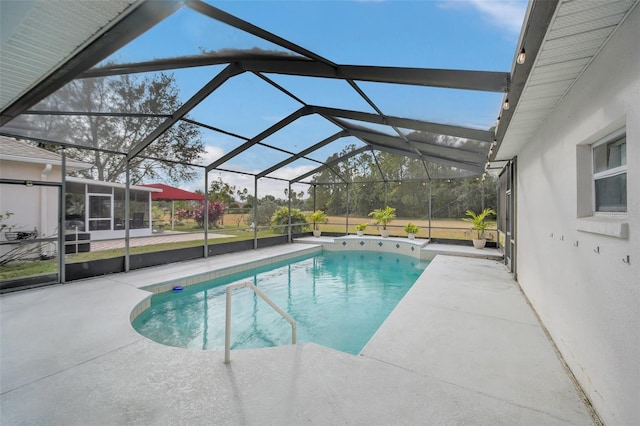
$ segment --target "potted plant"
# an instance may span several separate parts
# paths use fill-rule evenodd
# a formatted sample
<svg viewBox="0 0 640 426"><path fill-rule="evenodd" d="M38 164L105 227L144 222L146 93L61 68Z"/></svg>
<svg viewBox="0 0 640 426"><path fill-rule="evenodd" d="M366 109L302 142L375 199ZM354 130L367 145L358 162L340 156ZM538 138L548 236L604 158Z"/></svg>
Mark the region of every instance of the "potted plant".
<svg viewBox="0 0 640 426"><path fill-rule="evenodd" d="M319 229L319 223L327 223L328 219L327 215L321 210L315 210L309 217L310 219L313 223L313 233L314 237L318 237L321 236L321 232Z"/></svg>
<svg viewBox="0 0 640 426"><path fill-rule="evenodd" d="M381 232L381 236L385 238L389 236L389 232L387 229L387 225L395 219L396 217L395 213L396 209L389 206L387 206L383 209L375 209L374 211L370 212L368 216L370 216L374 219L376 226L382 225L383 228Z"/></svg>
<svg viewBox="0 0 640 426"><path fill-rule="evenodd" d="M366 229L367 225L366 223L364 223L356 225L357 235L359 236L363 236L364 230Z"/></svg>
<svg viewBox="0 0 640 426"><path fill-rule="evenodd" d="M475 248L480 249L484 248L486 244L486 240L484 237L484 232L489 225L486 221L487 216L496 215L496 213L493 209L489 208L485 208L481 213L477 214L470 210L466 210L466 217L461 220L472 223L472 230L477 231L477 238L473 238L473 244Z"/></svg>
<svg viewBox="0 0 640 426"><path fill-rule="evenodd" d="M418 232L420 227L410 222L404 227L405 232L407 233L410 240L414 240L415 236Z"/></svg>

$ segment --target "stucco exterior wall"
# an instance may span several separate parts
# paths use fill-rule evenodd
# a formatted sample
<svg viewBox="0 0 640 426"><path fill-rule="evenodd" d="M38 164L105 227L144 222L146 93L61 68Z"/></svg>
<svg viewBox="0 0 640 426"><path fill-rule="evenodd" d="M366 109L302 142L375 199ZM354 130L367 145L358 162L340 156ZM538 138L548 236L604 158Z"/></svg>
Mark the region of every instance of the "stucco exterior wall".
<svg viewBox="0 0 640 426"><path fill-rule="evenodd" d="M640 7L637 7L609 41L534 137L518 154L517 230L518 234L518 281L553 338L561 353L605 423L623 425L640 424L640 41ZM621 238L579 230L584 214L584 193L579 195L581 167L579 161L581 147L594 142L621 126L627 126L627 182L628 212L625 218L609 219L613 224L624 222L628 224L628 238ZM630 263L622 261L629 255Z"/></svg>
<svg viewBox="0 0 640 426"><path fill-rule="evenodd" d="M35 227L39 232L39 237L47 237L57 234L58 202L58 188L34 186L30 187L22 185L4 185L0 190L0 213L12 212L12 216L2 222L11 226L17 231L32 231ZM45 171L45 164L38 164L7 161L0 161L1 177L22 180L61 182L60 166L52 166L51 170Z"/></svg>

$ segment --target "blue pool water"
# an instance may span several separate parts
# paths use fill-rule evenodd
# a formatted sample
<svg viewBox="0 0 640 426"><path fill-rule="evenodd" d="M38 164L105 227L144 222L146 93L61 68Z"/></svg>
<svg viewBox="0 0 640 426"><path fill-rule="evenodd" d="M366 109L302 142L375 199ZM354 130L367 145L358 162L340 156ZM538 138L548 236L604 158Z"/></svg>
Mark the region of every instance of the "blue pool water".
<svg viewBox="0 0 640 426"><path fill-rule="evenodd" d="M358 354L429 263L408 256L371 252L349 252L328 252L302 257L187 287L180 293L168 292L152 296L151 306L134 320L133 326L141 334L157 342L171 346L204 349L224 349L225 286L232 283L249 281L258 287L297 322L297 343L313 342L352 354ZM234 290L232 310L232 349L268 347L291 343L291 325L248 288Z"/></svg>

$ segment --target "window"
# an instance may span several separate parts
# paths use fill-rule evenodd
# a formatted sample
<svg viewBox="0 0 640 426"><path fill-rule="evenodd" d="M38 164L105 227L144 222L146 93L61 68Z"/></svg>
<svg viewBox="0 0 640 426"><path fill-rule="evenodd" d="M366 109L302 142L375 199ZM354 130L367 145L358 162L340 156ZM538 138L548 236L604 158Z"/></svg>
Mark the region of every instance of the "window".
<svg viewBox="0 0 640 426"><path fill-rule="evenodd" d="M626 150L626 134L625 129L621 129L593 145L592 146L593 170L592 169L593 183L593 189L594 211L597 213L619 213L627 211L627 173Z"/></svg>
<svg viewBox="0 0 640 426"><path fill-rule="evenodd" d="M112 199L112 195L99 195L93 194L89 196L89 231L106 230L111 230L111 219Z"/></svg>

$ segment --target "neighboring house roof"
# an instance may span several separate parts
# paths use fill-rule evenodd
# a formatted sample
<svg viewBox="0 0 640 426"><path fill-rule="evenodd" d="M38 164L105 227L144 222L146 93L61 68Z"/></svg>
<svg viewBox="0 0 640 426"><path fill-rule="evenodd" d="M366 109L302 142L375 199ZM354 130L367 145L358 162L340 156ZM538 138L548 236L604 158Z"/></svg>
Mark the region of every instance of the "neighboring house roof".
<svg viewBox="0 0 640 426"><path fill-rule="evenodd" d="M61 156L55 153L12 138L0 136L0 160L12 161L36 164L44 164L61 165ZM91 164L82 162L67 158L65 166L68 172L92 168Z"/></svg>
<svg viewBox="0 0 640 426"><path fill-rule="evenodd" d="M143 186L155 188L159 189L163 192L154 192L152 195L152 200L157 201L192 200L204 201L205 198L204 195L184 190L178 188L163 184L145 184L141 186Z"/></svg>
<svg viewBox="0 0 640 426"><path fill-rule="evenodd" d="M126 185L124 184L112 182L99 181L90 179L71 177L67 177L66 182L78 183L97 186L119 188L126 189ZM131 185L130 188L136 190L155 193L159 193L163 191L161 189L153 188L148 186L140 185Z"/></svg>

